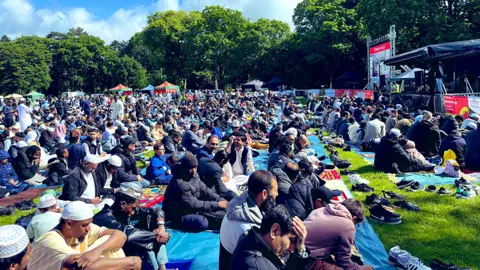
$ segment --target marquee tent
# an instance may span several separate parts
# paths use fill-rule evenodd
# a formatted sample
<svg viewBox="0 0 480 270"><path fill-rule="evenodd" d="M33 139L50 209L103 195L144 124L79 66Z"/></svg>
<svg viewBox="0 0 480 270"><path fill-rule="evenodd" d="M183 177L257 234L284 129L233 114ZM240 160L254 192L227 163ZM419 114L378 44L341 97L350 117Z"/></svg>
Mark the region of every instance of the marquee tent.
<svg viewBox="0 0 480 270"><path fill-rule="evenodd" d="M111 92L117 93L121 95L131 95L133 92L132 88L130 88L121 84L118 84L118 85L108 90Z"/></svg>
<svg viewBox="0 0 480 270"><path fill-rule="evenodd" d="M407 52L401 54L384 61L385 65L409 65L414 64L418 67L426 67L430 63L434 63L440 61L449 61L455 59L476 57L480 55L480 39L471 40L454 42L432 45L430 45Z"/></svg>
<svg viewBox="0 0 480 270"><path fill-rule="evenodd" d="M282 87L283 86L288 86L288 83L286 81L282 80L277 77L275 77L271 80L263 85L274 91L280 90Z"/></svg>
<svg viewBox="0 0 480 270"><path fill-rule="evenodd" d="M142 89L136 90L136 92L150 93L148 94L153 95L154 89L154 85L153 87L150 83L148 86Z"/></svg>
<svg viewBox="0 0 480 270"><path fill-rule="evenodd" d="M248 82L242 85L242 90L243 92L250 91L256 91L260 90L264 83L262 81L258 80L254 80L249 82Z"/></svg>
<svg viewBox="0 0 480 270"><path fill-rule="evenodd" d="M180 92L180 90L179 86L172 84L167 81L166 81L161 84L155 87L154 88L154 93L157 94L176 94Z"/></svg>
<svg viewBox="0 0 480 270"><path fill-rule="evenodd" d="M38 99L46 97L45 96L44 94L34 91L31 92L23 96L28 97L30 97L33 102L34 102Z"/></svg>

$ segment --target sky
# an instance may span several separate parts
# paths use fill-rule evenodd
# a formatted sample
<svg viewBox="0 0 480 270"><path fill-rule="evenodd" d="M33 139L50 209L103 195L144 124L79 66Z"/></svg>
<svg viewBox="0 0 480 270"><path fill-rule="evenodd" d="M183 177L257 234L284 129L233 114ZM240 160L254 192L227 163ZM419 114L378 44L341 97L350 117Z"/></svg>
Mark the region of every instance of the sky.
<svg viewBox="0 0 480 270"><path fill-rule="evenodd" d="M89 34L101 37L108 45L114 40L127 40L135 33L140 31L146 26L147 16L157 11L174 10L183 10L187 11L200 10L209 5L218 5L239 10L247 17L254 21L261 18L277 19L288 23L293 29L292 17L294 9L301 0L133 0L9 0L0 0L0 36L5 34L13 38L24 35L33 35L44 36L52 31L65 32L70 28L83 27Z"/></svg>

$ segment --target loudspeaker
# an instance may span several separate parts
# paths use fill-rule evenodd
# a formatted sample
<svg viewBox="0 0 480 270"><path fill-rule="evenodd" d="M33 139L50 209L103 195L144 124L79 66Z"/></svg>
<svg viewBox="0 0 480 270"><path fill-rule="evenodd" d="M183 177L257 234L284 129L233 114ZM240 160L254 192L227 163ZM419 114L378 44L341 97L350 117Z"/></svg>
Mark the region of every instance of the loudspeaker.
<svg viewBox="0 0 480 270"><path fill-rule="evenodd" d="M422 87L424 84L424 72L422 71L415 71L415 83L416 87Z"/></svg>
<svg viewBox="0 0 480 270"><path fill-rule="evenodd" d="M385 75L380 75L380 86L385 86L386 84L386 79Z"/></svg>

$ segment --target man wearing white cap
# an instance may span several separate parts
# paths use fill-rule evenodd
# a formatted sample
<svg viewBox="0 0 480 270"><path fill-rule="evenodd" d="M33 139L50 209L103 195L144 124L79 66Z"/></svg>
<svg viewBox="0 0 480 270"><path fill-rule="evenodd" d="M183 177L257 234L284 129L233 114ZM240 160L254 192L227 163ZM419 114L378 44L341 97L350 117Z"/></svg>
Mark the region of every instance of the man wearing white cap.
<svg viewBox="0 0 480 270"><path fill-rule="evenodd" d="M100 163L95 171L96 177L99 184L101 186L105 189L118 188L120 185L120 181L117 172L120 167L122 167L122 161L119 156L113 155L107 161Z"/></svg>
<svg viewBox="0 0 480 270"><path fill-rule="evenodd" d="M20 100L20 104L17 109L18 111L19 121L21 128L22 133L26 128L32 124L32 119L31 115L33 112L33 110L27 106L25 104L25 98L21 98Z"/></svg>
<svg viewBox="0 0 480 270"><path fill-rule="evenodd" d="M42 270L82 268L95 269L141 269L141 260L137 257L125 257L122 247L127 239L126 235L122 231L108 229L92 224L93 216L91 209L86 203L80 201L76 201L67 205L64 209L61 216L60 223L52 230L37 239L28 267L29 269Z"/></svg>
<svg viewBox="0 0 480 270"><path fill-rule="evenodd" d="M52 194L46 194L40 197L38 205L39 214L33 217L27 228L27 234L30 239L38 239L38 238L52 229L58 224L61 217L61 213L56 212L57 200Z"/></svg>
<svg viewBox="0 0 480 270"><path fill-rule="evenodd" d="M0 269L13 270L25 270L29 262L31 252L32 248L27 235L24 228L20 226L16 225L6 225L0 227Z"/></svg>
<svg viewBox="0 0 480 270"><path fill-rule="evenodd" d="M100 162L99 156L91 155L87 155L78 167L73 170L65 179L65 184L63 188L62 194L59 198L63 200L76 201L82 201L94 205L98 205L102 203L101 195L113 194L113 190L104 188L97 179L96 175L94 172Z"/></svg>

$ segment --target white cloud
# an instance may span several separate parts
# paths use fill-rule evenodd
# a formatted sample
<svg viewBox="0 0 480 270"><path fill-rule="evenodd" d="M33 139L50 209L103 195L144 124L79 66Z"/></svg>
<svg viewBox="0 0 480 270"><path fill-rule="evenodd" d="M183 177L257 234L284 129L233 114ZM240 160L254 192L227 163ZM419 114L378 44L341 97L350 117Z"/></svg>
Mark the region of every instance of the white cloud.
<svg viewBox="0 0 480 270"><path fill-rule="evenodd" d="M101 37L108 44L114 40L128 40L131 36L145 27L148 15L156 11L175 10L203 10L205 6L218 5L239 10L247 17L253 20L264 18L275 19L287 22L293 29L292 17L294 9L301 0L159 0L149 7L140 6L134 9L119 9L108 18L97 18L85 8L81 7L61 10L49 9L36 9L29 0L0 0L0 34L6 34L12 38L24 35L36 35L43 36L53 31L66 32L69 28L82 27L90 34Z"/></svg>
<svg viewBox="0 0 480 270"><path fill-rule="evenodd" d="M80 27L86 30L88 33L101 38L108 44L115 39L120 40L128 40L135 33L142 30L147 21L148 9L141 7L134 9L119 9L107 19L98 19L91 13L84 8L76 8L65 10L41 9L35 9L29 0L5 0L0 2L0 33L5 34L11 37L16 37L24 35L36 35L43 36L53 31L64 32L71 28Z"/></svg>

